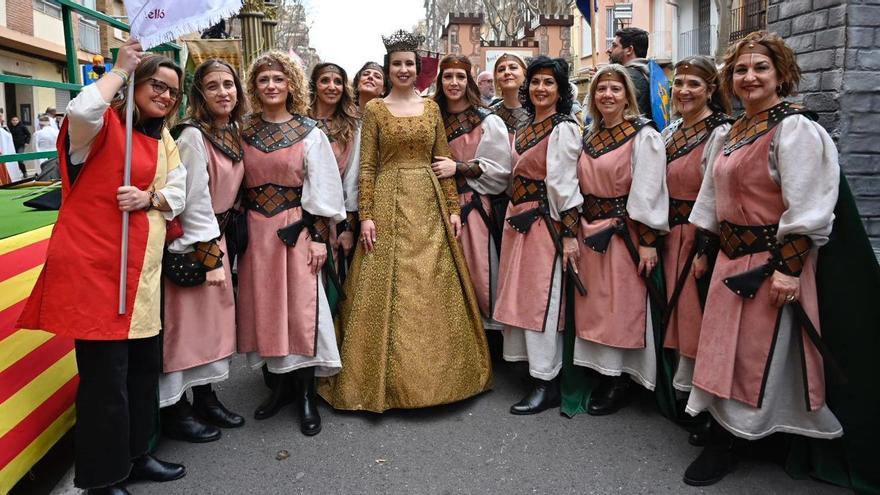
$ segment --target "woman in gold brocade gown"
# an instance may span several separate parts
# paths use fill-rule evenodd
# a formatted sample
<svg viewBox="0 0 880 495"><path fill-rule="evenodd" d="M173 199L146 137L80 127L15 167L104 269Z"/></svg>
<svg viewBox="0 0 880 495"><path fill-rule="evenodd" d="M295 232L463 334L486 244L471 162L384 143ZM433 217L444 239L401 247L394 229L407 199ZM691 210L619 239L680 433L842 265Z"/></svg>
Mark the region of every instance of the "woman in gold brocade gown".
<svg viewBox="0 0 880 495"><path fill-rule="evenodd" d="M390 38L383 38L387 51L385 65L392 89L388 97L371 101L366 106L362 130L359 211L362 233L345 287L348 297L341 305L340 321L342 372L322 382L320 393L335 409L381 411L396 408L418 408L460 401L488 389L491 383L491 367L479 309L457 238L461 229L458 197L454 179L437 179L431 169L433 159L451 156L439 109L434 101L420 98L413 90L420 60L415 52L420 39L400 30Z"/></svg>

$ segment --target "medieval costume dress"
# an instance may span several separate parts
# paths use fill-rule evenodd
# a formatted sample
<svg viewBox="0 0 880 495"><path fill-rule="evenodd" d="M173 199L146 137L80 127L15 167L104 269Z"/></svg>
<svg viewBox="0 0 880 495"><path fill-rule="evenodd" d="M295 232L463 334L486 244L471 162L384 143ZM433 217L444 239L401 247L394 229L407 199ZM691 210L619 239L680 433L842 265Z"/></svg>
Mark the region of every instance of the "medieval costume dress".
<svg viewBox="0 0 880 495"><path fill-rule="evenodd" d="M327 137L334 154L342 183L346 216L345 220L336 224L330 232L330 245L333 249L332 258L336 272L343 283L348 269L349 261L337 240L343 232L357 233L358 226L357 207L357 183L359 172L358 166L360 150L360 130L359 126L350 138L349 142L344 145L331 136L330 123L326 120L316 120L317 126Z"/></svg>
<svg viewBox="0 0 880 495"><path fill-rule="evenodd" d="M504 106L503 101L499 102L489 108L500 117L507 127L510 143L513 147L514 140L514 136L517 130L521 129L527 126L531 123L531 116L527 110L523 107L511 108Z"/></svg>
<svg viewBox="0 0 880 495"><path fill-rule="evenodd" d="M313 120L297 115L282 123L267 122L258 114L249 116L242 130L244 157L244 201L247 208L248 248L239 258L238 343L239 352L247 353L248 364L255 369L266 363L269 372L279 374L307 368L317 376L327 376L337 373L341 367L332 317L321 277L311 273L308 261L310 242L327 242L330 227L346 218L338 167L329 142Z"/></svg>
<svg viewBox="0 0 880 495"><path fill-rule="evenodd" d="M462 247L483 319L484 328L500 330L500 326L492 320L492 316L497 288L498 258L501 240L501 232L495 219L496 213L493 208L492 196L505 193L509 183L511 154L506 127L500 118L481 108L469 107L466 111L443 116L446 135L453 158L457 163L455 179L459 196L463 229L459 240Z"/></svg>
<svg viewBox="0 0 880 495"><path fill-rule="evenodd" d="M706 409L725 430L744 439L757 439L779 431L816 438L831 438L843 435L841 424L825 403L824 360L817 347L819 320L815 272L817 249L827 242L833 224L839 181L837 151L827 132L800 106L783 102L750 118L741 117L730 130L722 152L707 171L690 219L695 226L720 235L720 247L707 297L687 411L694 415ZM800 298L777 309L771 302L769 278L774 270L800 278ZM816 332L811 338L804 316L815 326Z"/></svg>
<svg viewBox="0 0 880 495"><path fill-rule="evenodd" d="M236 329L232 277L224 232L231 215L244 176L243 153L237 131L227 127L215 129L202 122L187 120L180 124L182 129L177 141L182 161L187 171L187 206L179 217L184 235L172 241L168 247L169 253L192 253L208 271L221 266L226 274L226 285L213 287L205 283L190 287L178 286L166 276L164 282L163 374L160 380L160 405L164 407L177 403L190 387L219 382L228 378L230 356L236 351Z"/></svg>
<svg viewBox="0 0 880 495"><path fill-rule="evenodd" d="M160 368L160 275L166 223L184 208L186 172L180 164L177 147L161 119L149 119L135 126L132 138L131 184L139 189L161 192L171 210L164 213L153 208L129 212L128 256L125 313L118 315L121 220L116 188L122 182L125 147L125 125L115 109L110 108L95 85L89 85L70 102L58 142L63 201L48 247L46 261L16 327L38 329L74 338L79 379L76 403L77 411L75 469L75 485L82 488L105 487L127 479L134 459L147 453L157 420L157 391Z"/></svg>
<svg viewBox="0 0 880 495"><path fill-rule="evenodd" d="M656 382L656 360L654 335L647 281L638 274L638 255L636 245L656 247L660 235L668 231L668 195L666 185L666 158L663 140L650 121L642 117L585 134L577 171L583 202L580 235L581 254L578 265L587 290L587 296L576 296L574 314L577 337L574 347L574 364L590 368L606 376L620 377L625 373L648 390L654 390Z"/></svg>
<svg viewBox="0 0 880 495"><path fill-rule="evenodd" d="M508 361L528 361L530 376L547 382L557 377L562 365L563 292L561 255L556 244L563 237L575 237L582 198L577 186L577 162L580 151L580 128L569 116L558 113L540 122L534 123L516 131L511 203L508 209L503 234L497 298L493 319L504 325L503 358Z"/></svg>
<svg viewBox="0 0 880 495"><path fill-rule="evenodd" d="M681 119L670 124L662 133L666 144L667 170L667 187L669 191L669 233L665 239L662 252L662 263L670 305L664 346L676 350L679 358L673 385L677 390L684 392L690 391L695 356L699 339L702 314L702 304L697 282L690 268L696 254L709 256L713 253L701 253L697 244L697 229L687 221L702 183L704 173L720 152L730 126L728 117L722 113L716 112L689 127L684 127ZM707 282L711 274L707 272L704 276Z"/></svg>
<svg viewBox="0 0 880 495"><path fill-rule="evenodd" d="M438 105L426 99L422 115L401 118L392 114L382 99L374 99L367 104L362 127L359 192L359 219L375 221L377 239L373 251L366 253L362 245L358 245L345 286L348 298L341 303L340 324L344 368L338 375L322 383L321 394L334 408L380 412L394 408L418 408L460 401L488 389L492 378L485 333L465 260L449 222L449 215L459 213L459 200L454 179L437 179L430 167L434 156L451 156Z"/></svg>

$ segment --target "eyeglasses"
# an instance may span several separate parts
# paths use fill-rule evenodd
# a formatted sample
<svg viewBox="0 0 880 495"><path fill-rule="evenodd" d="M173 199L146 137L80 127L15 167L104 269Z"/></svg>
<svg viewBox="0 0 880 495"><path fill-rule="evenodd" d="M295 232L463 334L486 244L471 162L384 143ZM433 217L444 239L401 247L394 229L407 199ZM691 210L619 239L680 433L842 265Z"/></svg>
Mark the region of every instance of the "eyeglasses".
<svg viewBox="0 0 880 495"><path fill-rule="evenodd" d="M180 90L172 87L161 81L154 78L148 78L147 82L150 86L155 96L163 95L167 91L170 99L175 101L179 98L180 94Z"/></svg>

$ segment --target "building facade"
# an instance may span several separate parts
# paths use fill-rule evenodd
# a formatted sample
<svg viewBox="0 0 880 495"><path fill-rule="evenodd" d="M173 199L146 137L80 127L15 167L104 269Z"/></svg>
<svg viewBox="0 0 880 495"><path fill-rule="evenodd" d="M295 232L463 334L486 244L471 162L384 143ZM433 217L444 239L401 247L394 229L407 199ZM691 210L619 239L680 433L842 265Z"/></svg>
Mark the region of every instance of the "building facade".
<svg viewBox="0 0 880 495"><path fill-rule="evenodd" d="M0 0L0 70L1 74L66 82L66 60L60 6L48 0ZM65 109L70 92L52 89L0 83L0 108L4 108L6 121L15 114L32 130L38 115L50 107ZM78 46L77 59L82 64L89 63L93 54L101 53L101 42L99 29L95 23L74 14L74 34ZM84 0L85 6L96 7L95 0Z"/></svg>

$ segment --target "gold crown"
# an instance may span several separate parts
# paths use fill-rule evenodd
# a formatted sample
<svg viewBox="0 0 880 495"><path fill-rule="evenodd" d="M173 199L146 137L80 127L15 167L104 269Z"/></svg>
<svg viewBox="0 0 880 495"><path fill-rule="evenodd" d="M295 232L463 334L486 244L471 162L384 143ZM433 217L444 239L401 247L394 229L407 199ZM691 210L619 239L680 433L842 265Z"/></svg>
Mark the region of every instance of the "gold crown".
<svg viewBox="0 0 880 495"><path fill-rule="evenodd" d="M383 42L388 53L399 51L417 51L421 43L425 41L425 36L407 32L403 30L399 30L388 37L382 36Z"/></svg>

